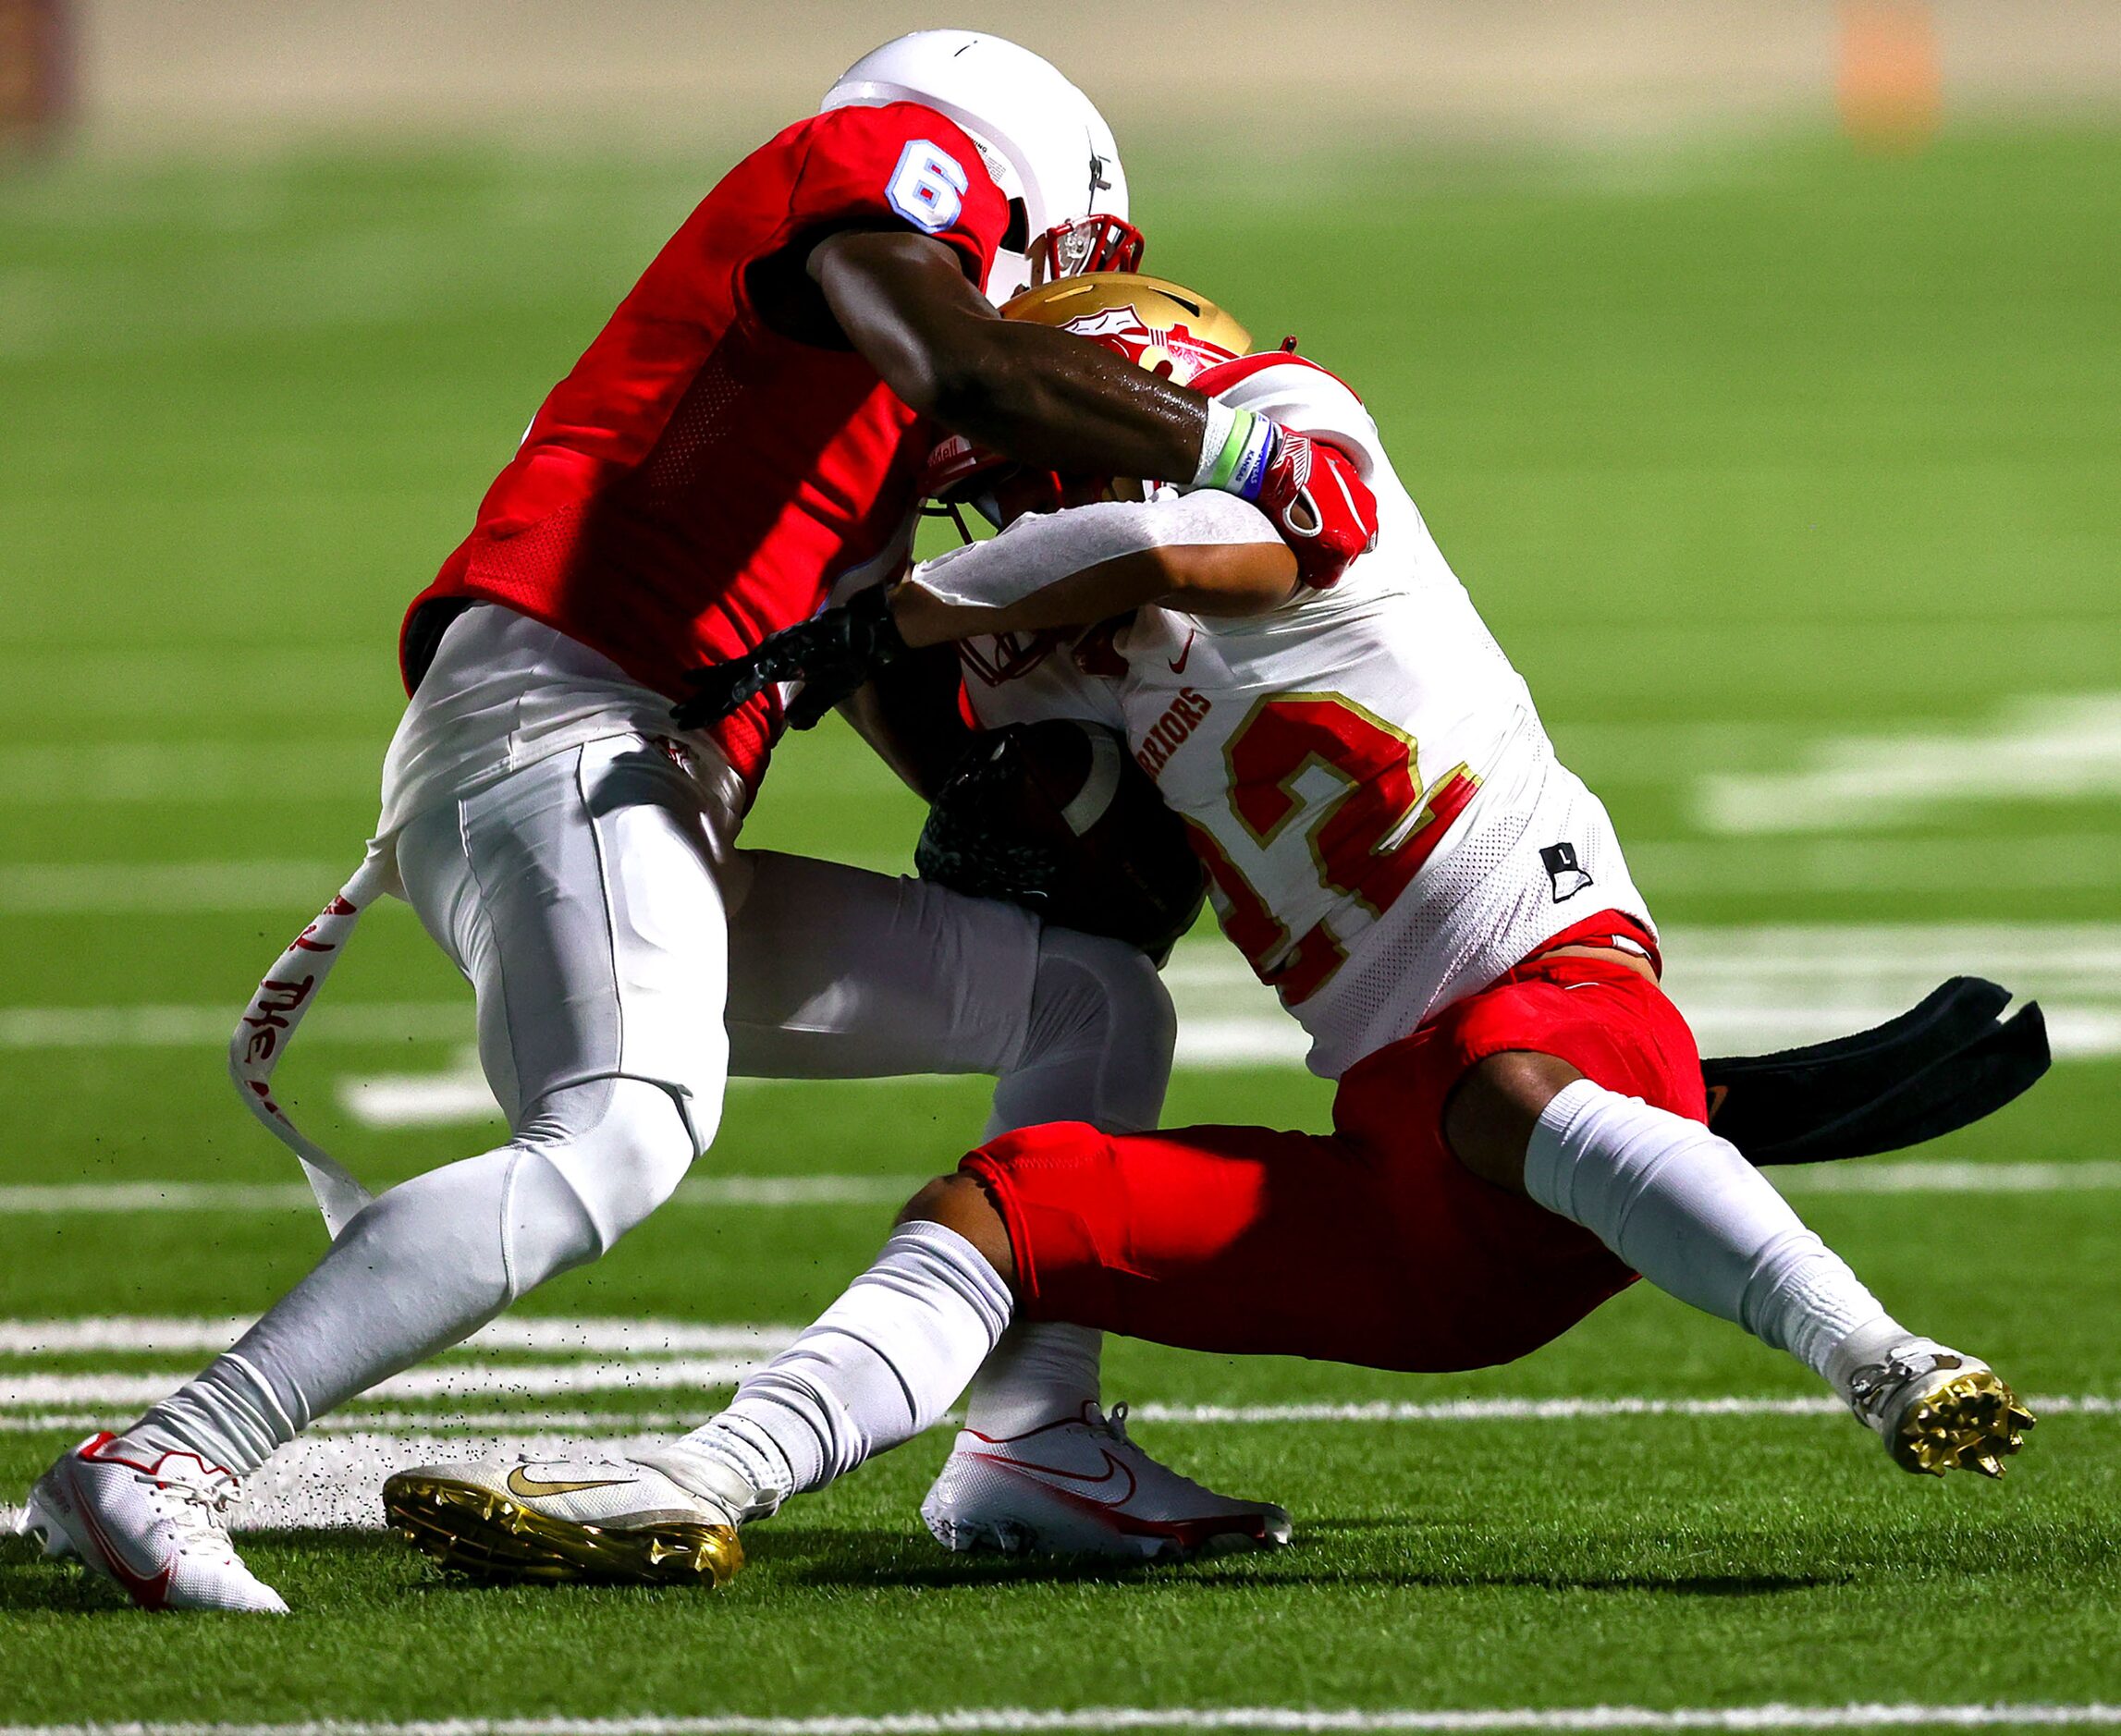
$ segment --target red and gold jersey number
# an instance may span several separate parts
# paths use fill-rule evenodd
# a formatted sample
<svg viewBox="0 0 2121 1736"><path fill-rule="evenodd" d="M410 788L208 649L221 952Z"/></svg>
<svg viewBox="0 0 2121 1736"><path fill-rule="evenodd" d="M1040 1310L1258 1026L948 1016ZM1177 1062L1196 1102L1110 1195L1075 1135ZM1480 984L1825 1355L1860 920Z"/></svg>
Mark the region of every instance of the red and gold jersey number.
<svg viewBox="0 0 2121 1736"><path fill-rule="evenodd" d="M1478 787L1465 764L1453 767L1424 792L1415 739L1341 694L1299 692L1267 697L1257 703L1224 747L1231 808L1246 835L1263 850L1309 812L1308 846L1321 886L1379 916L1404 892ZM1321 990L1347 957L1326 918L1294 939L1208 828L1189 821L1189 835L1215 886L1219 915L1228 937L1289 1007L1299 1005ZM1293 787L1306 769L1322 768L1346 787L1320 802L1298 795Z"/></svg>

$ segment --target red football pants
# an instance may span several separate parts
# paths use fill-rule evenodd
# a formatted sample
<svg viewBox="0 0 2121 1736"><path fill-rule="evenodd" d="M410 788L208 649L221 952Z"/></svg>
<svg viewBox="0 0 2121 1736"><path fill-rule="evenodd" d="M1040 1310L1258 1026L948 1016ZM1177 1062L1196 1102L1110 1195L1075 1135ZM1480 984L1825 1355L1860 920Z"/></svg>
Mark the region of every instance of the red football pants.
<svg viewBox="0 0 2121 1736"><path fill-rule="evenodd" d="M1520 1049L1558 1057L1600 1085L1699 1121L1707 1118L1697 1045L1678 1010L1647 977L1607 960L1550 956L1531 960L1350 1070L1337 1091L1330 1136L1214 1125L1119 1137L1073 1122L1012 1131L970 1155L960 1168L985 1182L1008 1225L1024 1318L1061 1320L1175 1346L1232 1353L1285 1353L1404 1371L1448 1371L1507 1363L1551 1340L1635 1278L1589 1231L1472 1175L1446 1147L1441 1120L1450 1093L1477 1061Z"/></svg>

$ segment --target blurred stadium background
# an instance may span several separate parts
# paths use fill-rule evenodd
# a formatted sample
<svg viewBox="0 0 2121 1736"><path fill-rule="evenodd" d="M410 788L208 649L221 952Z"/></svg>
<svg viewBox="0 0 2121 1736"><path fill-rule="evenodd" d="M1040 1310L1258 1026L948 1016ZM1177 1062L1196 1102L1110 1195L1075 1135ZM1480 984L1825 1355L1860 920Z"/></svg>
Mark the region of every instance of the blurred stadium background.
<svg viewBox="0 0 2121 1736"><path fill-rule="evenodd" d="M911 1515L940 1444L921 1442L759 1535L754 1570L717 1604L643 1595L421 1596L422 1572L357 1522L364 1477L457 1436L661 1428L840 1287L912 1180L952 1160L980 1119L976 1082L738 1086L717 1148L668 1212L465 1353L386 1390L251 1498L259 1560L311 1614L236 1654L214 1625L138 1623L17 1548L0 1550L0 1721L72 1726L90 1718L926 1713L949 1706L1302 1705L1382 1710L2114 1701L2121 1579L2121 1363L2110 1333L2121 1238L2121 6L2109 0L1725 0L967 7L544 0L0 0L0 1510L74 1433L151 1398L308 1265L321 1236L282 1157L229 1097L216 1049L257 972L355 861L396 711L395 628L544 393L713 178L874 43L920 23L974 22L1046 52L1105 105L1124 147L1154 270L1200 282L1269 340L1289 329L1367 396L1442 545L1538 693L1563 753L1605 794L1670 939L1673 990L1712 1047L1760 1047L1880 1017L1959 969L2041 996L2064 1059L2029 1101L1937 1148L1790 1184L1900 1312L1985 1351L2043 1398L2047 1422L2005 1487L1912 1486L1767 1353L1656 1297L1634 1293L1526 1364L1445 1382L1114 1349L1111 1375L1158 1446L1219 1480L1290 1500L1306 1544L1286 1557L1119 1585L934 1557ZM283 1076L313 1131L380 1181L472 1150L489 1119L463 989L401 910L374 920ZM1316 1123L1325 1098L1236 959L1204 931L1172 965L1187 1032L1170 1118ZM919 811L830 726L784 750L746 840L902 868Z"/></svg>
<svg viewBox="0 0 2121 1736"><path fill-rule="evenodd" d="M1298 14L1257 0L1181 1L1132 12L1040 3L975 6L974 24L1005 32L1069 67L1097 96L1127 144L1181 140L1240 176L1306 145L1449 139L1595 141L1821 122L1849 92L1858 107L1932 109L1947 87L1955 116L2109 111L2121 93L2121 19L2104 0L2029 0L2004 7L1973 0L1704 0L1679 6L1650 0L1359 0ZM92 143L148 150L216 143L245 149L325 136L433 140L480 137L681 146L743 144L815 100L821 78L878 41L932 18L877 0L796 0L771 9L720 0L627 0L595 9L555 0L9 0L10 31L68 43L77 121ZM1233 109L1268 125L1233 128Z"/></svg>

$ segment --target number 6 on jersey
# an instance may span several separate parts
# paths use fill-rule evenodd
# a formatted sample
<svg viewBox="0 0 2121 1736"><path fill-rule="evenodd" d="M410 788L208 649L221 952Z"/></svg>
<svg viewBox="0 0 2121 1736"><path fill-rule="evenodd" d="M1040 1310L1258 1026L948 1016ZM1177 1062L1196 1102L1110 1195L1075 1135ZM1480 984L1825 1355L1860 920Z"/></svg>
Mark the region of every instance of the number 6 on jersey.
<svg viewBox="0 0 2121 1736"><path fill-rule="evenodd" d="M913 140L906 144L887 189L887 198L893 210L930 235L949 228L958 220L970 179L957 160L928 140Z"/></svg>

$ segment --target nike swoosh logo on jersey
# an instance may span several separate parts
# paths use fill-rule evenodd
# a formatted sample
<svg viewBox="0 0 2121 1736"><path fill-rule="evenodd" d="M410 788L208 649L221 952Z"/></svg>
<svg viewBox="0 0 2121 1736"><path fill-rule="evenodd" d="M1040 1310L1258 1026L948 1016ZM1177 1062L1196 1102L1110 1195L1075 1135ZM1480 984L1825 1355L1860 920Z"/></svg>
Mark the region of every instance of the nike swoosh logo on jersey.
<svg viewBox="0 0 2121 1736"><path fill-rule="evenodd" d="M1059 1492L1114 1508L1124 1506L1136 1490L1137 1482L1134 1473L1107 1450L1101 1450L1107 1469L1098 1476L995 1455L975 1455L1032 1483L1044 1485ZM1125 1487L1115 1496L1104 1492L1123 1476Z"/></svg>
<svg viewBox="0 0 2121 1736"><path fill-rule="evenodd" d="M575 1493L630 1483L634 1479L624 1477L600 1480L547 1482L530 1478L520 1466L510 1470L504 1485L509 1492L525 1499Z"/></svg>
<svg viewBox="0 0 2121 1736"><path fill-rule="evenodd" d="M1169 661L1169 666L1173 674L1183 674L1186 668L1196 634L1196 630L1189 630L1188 638L1180 656L1176 659Z"/></svg>

